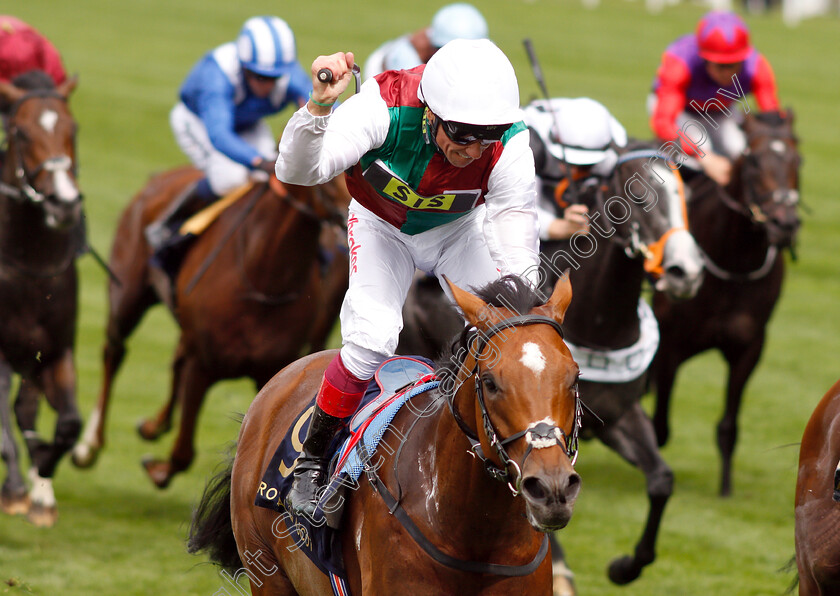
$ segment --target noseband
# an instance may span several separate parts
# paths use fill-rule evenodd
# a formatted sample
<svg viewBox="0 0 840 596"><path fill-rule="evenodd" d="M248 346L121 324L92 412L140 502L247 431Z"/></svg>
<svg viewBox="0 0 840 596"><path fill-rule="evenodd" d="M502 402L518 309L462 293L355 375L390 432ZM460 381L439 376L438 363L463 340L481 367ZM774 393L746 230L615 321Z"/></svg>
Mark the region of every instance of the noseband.
<svg viewBox="0 0 840 596"><path fill-rule="evenodd" d="M494 336L506 329L537 324L549 324L563 339L564 335L561 326L551 318L540 315L524 315L513 317L500 322L485 331L474 331L466 342L474 344L473 352L475 360L474 367L452 392L446 395L450 410L456 422L471 444L472 454L482 461L489 476L496 480L507 483L515 497L521 492L522 474L521 470L533 448L544 448L558 445L562 446L573 466L577 458L579 442L579 430L582 424L582 406L576 381L574 386L575 398L575 410L572 428L568 437L561 427L543 422L535 424L504 439L500 438L499 434L491 420L484 396L482 383L479 377L479 364L483 350ZM454 398L460 387L470 377L474 378L476 398L482 415L483 427L489 442L501 463L501 467L496 464L483 453L479 437L464 421L454 404ZM529 444L521 464L517 464L507 453L504 447L524 436Z"/></svg>

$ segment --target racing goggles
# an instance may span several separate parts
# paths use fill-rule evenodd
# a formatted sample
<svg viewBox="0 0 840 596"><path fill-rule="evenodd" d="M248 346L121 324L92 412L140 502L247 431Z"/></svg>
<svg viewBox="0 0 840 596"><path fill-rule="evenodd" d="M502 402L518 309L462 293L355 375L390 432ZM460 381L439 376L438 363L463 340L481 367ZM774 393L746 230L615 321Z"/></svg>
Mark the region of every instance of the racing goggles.
<svg viewBox="0 0 840 596"><path fill-rule="evenodd" d="M478 142L483 146L487 146L499 141L512 124L492 125L476 125L438 119L447 137L454 143L463 146Z"/></svg>

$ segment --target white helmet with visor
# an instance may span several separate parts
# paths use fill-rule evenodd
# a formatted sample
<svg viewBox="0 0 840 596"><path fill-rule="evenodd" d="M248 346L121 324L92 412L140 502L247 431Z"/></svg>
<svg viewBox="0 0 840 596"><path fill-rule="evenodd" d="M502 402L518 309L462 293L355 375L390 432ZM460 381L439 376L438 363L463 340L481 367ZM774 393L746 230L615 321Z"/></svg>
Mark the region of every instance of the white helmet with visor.
<svg viewBox="0 0 840 596"><path fill-rule="evenodd" d="M439 119L483 128L503 125L505 129L522 118L519 100L519 89L514 69L507 57L494 43L486 39L476 40L457 39L448 43L435 53L425 67L417 95Z"/></svg>

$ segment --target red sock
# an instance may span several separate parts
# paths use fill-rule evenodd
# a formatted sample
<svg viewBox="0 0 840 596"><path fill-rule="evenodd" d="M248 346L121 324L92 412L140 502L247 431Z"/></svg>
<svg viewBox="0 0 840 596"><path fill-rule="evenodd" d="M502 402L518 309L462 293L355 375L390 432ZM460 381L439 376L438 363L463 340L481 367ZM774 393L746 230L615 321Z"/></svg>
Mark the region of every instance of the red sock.
<svg viewBox="0 0 840 596"><path fill-rule="evenodd" d="M369 380L359 379L345 368L339 353L327 367L316 401L321 410L334 417L345 418L354 414L369 384Z"/></svg>

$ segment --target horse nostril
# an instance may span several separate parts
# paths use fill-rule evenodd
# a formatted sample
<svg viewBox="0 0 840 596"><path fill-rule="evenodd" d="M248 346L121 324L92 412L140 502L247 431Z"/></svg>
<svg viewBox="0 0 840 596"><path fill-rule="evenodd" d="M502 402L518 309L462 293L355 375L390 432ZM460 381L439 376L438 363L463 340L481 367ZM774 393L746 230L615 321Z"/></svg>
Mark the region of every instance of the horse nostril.
<svg viewBox="0 0 840 596"><path fill-rule="evenodd" d="M666 276L671 277L677 279L684 279L687 275L685 270L679 266L673 265L666 268L665 271Z"/></svg>
<svg viewBox="0 0 840 596"><path fill-rule="evenodd" d="M535 477L529 477L524 480L522 486L522 490L532 501L539 502L546 502L549 495L548 488L543 481Z"/></svg>

